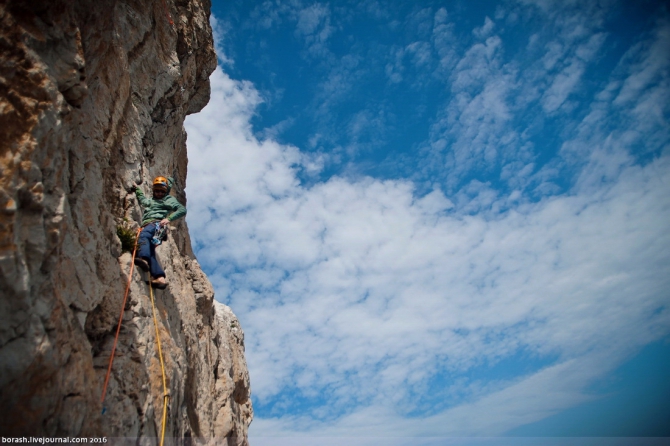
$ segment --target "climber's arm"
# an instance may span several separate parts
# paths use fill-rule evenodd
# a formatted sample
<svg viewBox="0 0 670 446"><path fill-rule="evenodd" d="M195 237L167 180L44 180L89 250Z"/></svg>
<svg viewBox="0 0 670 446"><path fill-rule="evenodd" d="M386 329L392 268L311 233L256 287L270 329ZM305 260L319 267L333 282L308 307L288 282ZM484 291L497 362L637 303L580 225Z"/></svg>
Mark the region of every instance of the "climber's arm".
<svg viewBox="0 0 670 446"><path fill-rule="evenodd" d="M165 218L171 222L183 217L186 215L186 209L175 197L171 197L170 203L173 208L172 212Z"/></svg>
<svg viewBox="0 0 670 446"><path fill-rule="evenodd" d="M138 201L142 207L147 208L151 206L151 204L152 200L146 197L140 188L136 188L135 192L137 197Z"/></svg>

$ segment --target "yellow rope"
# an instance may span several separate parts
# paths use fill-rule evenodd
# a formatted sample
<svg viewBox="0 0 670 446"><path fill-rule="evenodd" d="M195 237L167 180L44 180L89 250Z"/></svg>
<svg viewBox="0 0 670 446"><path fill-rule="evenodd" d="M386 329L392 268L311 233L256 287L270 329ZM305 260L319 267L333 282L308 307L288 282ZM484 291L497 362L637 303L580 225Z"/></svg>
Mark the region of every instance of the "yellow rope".
<svg viewBox="0 0 670 446"><path fill-rule="evenodd" d="M151 282L149 282L150 296L152 307L153 317L156 333L156 337L161 368L162 377L164 394L164 402L163 415L160 446L163 446L165 433L167 413L167 409L169 397L167 390L164 364L161 345L156 314L155 304L154 303L153 288Z"/></svg>

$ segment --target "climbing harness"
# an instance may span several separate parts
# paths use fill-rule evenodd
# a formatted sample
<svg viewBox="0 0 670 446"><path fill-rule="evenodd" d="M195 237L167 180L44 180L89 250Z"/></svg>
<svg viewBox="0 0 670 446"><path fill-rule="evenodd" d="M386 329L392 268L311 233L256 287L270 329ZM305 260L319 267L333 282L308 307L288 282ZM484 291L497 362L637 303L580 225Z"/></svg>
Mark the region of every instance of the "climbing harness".
<svg viewBox="0 0 670 446"><path fill-rule="evenodd" d="M165 369L156 313L153 287L150 280L148 282L150 298L155 329L157 346L161 369L163 389L163 411L160 446L164 445L165 432L167 421L167 412L170 396L167 389ZM122 322L134 268L134 262L137 250L139 237L142 227L140 227L137 232L132 256L131 265L118 324L104 384L100 403L104 403L109 380L111 373L115 352ZM107 410L103 407L102 415ZM156 223L158 232L160 224Z"/></svg>
<svg viewBox="0 0 670 446"><path fill-rule="evenodd" d="M152 244L157 246L167 239L167 237L168 227L160 224L160 222L155 222L156 228L154 234L154 235L151 240Z"/></svg>

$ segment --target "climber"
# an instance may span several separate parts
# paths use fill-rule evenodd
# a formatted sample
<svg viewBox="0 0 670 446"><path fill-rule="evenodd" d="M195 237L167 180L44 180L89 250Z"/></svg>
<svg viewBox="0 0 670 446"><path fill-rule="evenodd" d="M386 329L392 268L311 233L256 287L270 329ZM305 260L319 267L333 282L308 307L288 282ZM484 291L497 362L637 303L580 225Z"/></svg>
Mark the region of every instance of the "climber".
<svg viewBox="0 0 670 446"><path fill-rule="evenodd" d="M155 244L151 242L156 233L173 221L186 215L186 208L173 197L169 193L174 183L173 178L167 178L160 176L154 179L152 189L154 198L147 198L139 187L134 186L130 189L135 191L138 200L143 209L142 229L138 241L138 249L134 263L144 271L150 271L151 277L151 285L162 290L167 287L166 275L155 255Z"/></svg>

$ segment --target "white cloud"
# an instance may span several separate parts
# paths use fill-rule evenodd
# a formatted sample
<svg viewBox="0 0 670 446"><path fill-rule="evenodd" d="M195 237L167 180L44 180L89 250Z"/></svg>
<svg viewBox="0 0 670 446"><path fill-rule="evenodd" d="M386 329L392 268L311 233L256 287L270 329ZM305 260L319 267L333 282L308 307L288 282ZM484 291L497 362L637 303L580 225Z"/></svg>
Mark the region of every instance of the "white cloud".
<svg viewBox="0 0 670 446"><path fill-rule="evenodd" d="M554 112L564 103L568 96L576 87L584 72L584 65L576 62L565 68L559 75L554 78L553 82L549 88L545 93L543 97L543 108L545 112L550 113Z"/></svg>
<svg viewBox="0 0 670 446"><path fill-rule="evenodd" d="M554 78L552 83L545 92L542 100L544 112L551 113L555 111L564 104L569 95L574 92L579 83L588 63L592 61L592 59L604 42L606 36L602 33L598 33L593 35L583 44L576 47L574 56L568 59L566 67L558 74ZM545 61L545 67L549 66L553 67L556 61L560 56L554 54L554 48L558 48L561 46L553 41L550 45L549 55L551 62Z"/></svg>
<svg viewBox="0 0 670 446"><path fill-rule="evenodd" d="M406 49L409 53L413 55L413 62L419 69L429 67L432 59L431 49L429 44L426 42L420 41L418 42L414 42L408 45Z"/></svg>
<svg viewBox="0 0 670 446"><path fill-rule="evenodd" d="M335 29L331 25L329 6L317 3L300 9L295 12L297 20L296 31L296 35L304 39L308 54L321 58L329 55L330 53L327 47L327 43Z"/></svg>
<svg viewBox="0 0 670 446"><path fill-rule="evenodd" d="M642 54L644 58L631 66L632 73L626 80L623 85L619 94L615 100L615 105L623 105L632 101L640 95L649 87L655 83L662 82L667 82L667 73L670 62L670 58L667 54L670 47L670 23L666 22L662 22L656 29L655 37L649 49L645 51L644 44L631 49L627 55L628 58L634 59Z"/></svg>
<svg viewBox="0 0 670 446"><path fill-rule="evenodd" d="M436 171L438 177L447 177L444 181L448 190L452 191L466 175L476 169L481 169L489 175L491 168L506 159L508 150L505 146L512 146L514 160L525 160L524 150L517 150L519 136L509 123L513 116L511 108L513 104L509 98L516 87L516 75L514 66L503 66L501 56L503 41L497 36L491 36L482 43L476 43L467 49L450 74L451 97L431 129L432 146L431 155L424 163L429 170Z"/></svg>
<svg viewBox="0 0 670 446"><path fill-rule="evenodd" d="M215 51L219 60L220 64L230 65L234 62L228 58L227 58L224 52L223 45L224 37L226 32L223 24L212 14L210 17L210 25L212 29L214 43L215 47Z"/></svg>
<svg viewBox="0 0 670 446"><path fill-rule="evenodd" d="M482 39L489 37L495 26L495 23L487 16L485 19L485 23L481 27L475 28L472 32L477 38Z"/></svg>
<svg viewBox="0 0 670 446"><path fill-rule="evenodd" d="M287 388L299 395L328 395L331 410L351 413L332 422L281 419L281 430L317 429L321 434L351 432L409 434L430 432L439 435L495 434L581 401L583 388L643 344L667 334L669 296L661 290L668 289L670 198L667 185L670 161L666 156L642 168L625 162L609 185L518 207L500 215L468 215L451 211L451 203L439 192L418 200L410 182L367 179L353 182L338 177L306 189L295 178L303 158L296 148L254 139L247 122L260 98L250 85L232 80L218 69L212 77L212 101L202 113L189 118L189 223L199 256L217 287L217 298L230 303L244 324L254 396L263 404ZM474 399L419 422L404 417L416 404L407 399L415 386L423 386L439 367L457 376L472 367L510 357L521 351L558 357L556 364L502 386L502 390L471 394ZM270 421L255 420L257 433L271 433L277 426ZM539 387L555 396L551 398L536 397ZM473 421L484 406L491 416Z"/></svg>
<svg viewBox="0 0 670 446"><path fill-rule="evenodd" d="M327 30L328 26L323 26L322 24L328 21L329 13L328 9L322 5L318 4L314 4L299 11L298 15L297 32L304 36L314 35L320 26L324 28L321 32Z"/></svg>
<svg viewBox="0 0 670 446"><path fill-rule="evenodd" d="M551 55L537 61L537 71L550 76L543 93L515 102L509 96L520 88L515 64L503 64L501 37L492 36L469 47L453 66L453 98L434 127L433 147L436 152L452 151L449 166L457 175L502 160L519 169L513 193L503 194L489 183L473 181L445 196L439 187L420 197L412 181L337 177L308 186L299 183L298 172L320 170L324 159L269 139L258 140L249 122L262 98L250 83L231 79L219 67L212 76L212 101L202 112L187 119L189 155L188 220L197 254L217 289L217 298L230 304L244 325L253 394L259 404L275 403L276 417L257 417L251 429L255 435L297 434L328 435L448 436L497 435L587 400L589 386L646 344L669 334L670 304L670 157L665 120L669 87L662 63L653 62L665 37L663 24L652 43L634 48L619 68L626 76L611 79L561 149L560 161L578 166L573 187L567 192L529 203L523 189L532 181L544 188L558 167L550 162L536 173L527 142L510 124L516 109L537 100L557 110L578 87L586 63L602 44L603 34L581 32L545 47ZM538 358L538 367L517 376L488 382L470 379L469 373L526 355ZM452 57L445 46L451 32L444 9L435 16L434 43L442 61ZM333 74L323 89L333 101L346 92L344 74L358 68L357 58L342 62L341 79ZM631 148L649 136L655 157L640 166L631 155ZM296 398L312 399L315 408L300 416L283 414ZM362 113L349 129L358 135L374 119ZM418 418L428 394L437 401L436 410ZM538 2L549 11L553 2Z"/></svg>
<svg viewBox="0 0 670 446"><path fill-rule="evenodd" d="M435 12L433 28L433 32L431 40L439 57L439 68L437 72L441 75L447 74L452 67L457 61L458 57L455 49L456 39L454 33L454 24L449 22L449 14L445 8L441 8Z"/></svg>
<svg viewBox="0 0 670 446"><path fill-rule="evenodd" d="M250 14L246 26L265 30L282 25L286 21L295 25L294 35L303 41L305 45L305 55L310 57L325 58L331 56L326 44L337 27L331 26L331 17L330 6L326 3L313 3L306 5L302 0L294 0L286 2L267 0L254 7Z"/></svg>
<svg viewBox="0 0 670 446"><path fill-rule="evenodd" d="M261 29L269 29L282 23L284 15L290 11L290 5L280 2L274 2L270 0L267 0L256 6L250 14L250 18L253 25Z"/></svg>
<svg viewBox="0 0 670 446"><path fill-rule="evenodd" d="M503 28L500 36L494 33L498 30L490 20L472 32L479 38L488 36L484 42L476 41L456 55L455 50L463 43L453 37L451 19L444 9L435 14L435 31L441 40L433 39L433 47L441 56L443 64L453 64L447 75L441 65L434 74L452 92L431 127L429 143L425 147L426 157L416 178L429 176L432 181L440 181L450 194L464 186L463 181L474 176L477 181L496 175L510 187L520 190L524 195L539 196L566 190L556 185L556 179L574 167L575 160L569 157L555 159L545 165L536 162L540 152L552 151L550 139L546 148L537 145L538 129L551 124L548 119L560 116L567 126L563 131L567 136L579 120L569 118L584 111L592 101L593 78L584 83L584 77L602 55L607 38L603 25L607 4L523 0L522 4L537 6L547 16L542 29L530 36L528 47L514 47L506 44ZM668 90L664 76L669 58L661 55L670 39L670 27L661 22L655 35L655 42L631 48L614 79L627 69L633 72L622 86L610 87L610 95L620 91L614 102L608 97L605 113L611 126L615 115L613 105L627 109L632 106L627 99L645 97L646 101L638 101L636 108L645 118L641 120L634 116L638 126L625 126L632 131L621 136L629 140L653 134L657 147L669 133L658 131L659 127L667 128L661 111ZM574 148L580 141L593 147L593 139L581 136L565 144ZM531 17L537 18L535 8L526 9L524 14L527 24ZM606 138L607 134L598 133L597 137ZM562 150L562 155L568 155L569 150Z"/></svg>
<svg viewBox="0 0 670 446"><path fill-rule="evenodd" d="M334 104L342 101L346 94L350 92L355 82L360 76L360 72L361 57L354 54L349 54L334 63L324 81L319 86L319 90L315 97L318 104L315 108L320 115L327 115L330 111Z"/></svg>

